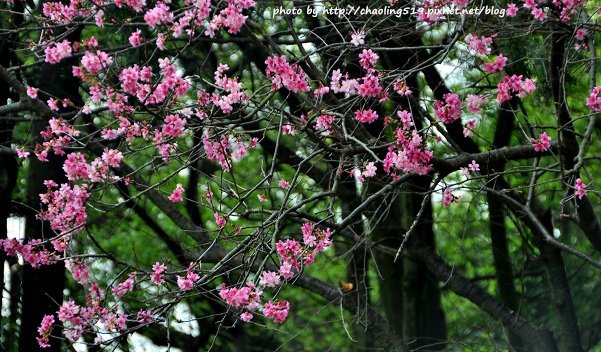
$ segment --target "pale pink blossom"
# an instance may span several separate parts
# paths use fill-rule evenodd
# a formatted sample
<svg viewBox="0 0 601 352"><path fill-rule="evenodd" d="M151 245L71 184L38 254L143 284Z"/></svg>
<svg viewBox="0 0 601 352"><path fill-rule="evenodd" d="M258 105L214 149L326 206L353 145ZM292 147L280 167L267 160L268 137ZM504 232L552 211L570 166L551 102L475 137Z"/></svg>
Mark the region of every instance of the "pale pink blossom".
<svg viewBox="0 0 601 352"><path fill-rule="evenodd" d="M26 91L27 94L30 98L35 99L37 98L37 93L38 95L39 88L29 87L28 87Z"/></svg>
<svg viewBox="0 0 601 352"><path fill-rule="evenodd" d="M364 44L365 44L365 32L362 30L358 30L360 31L354 32L351 35L351 44L355 46L360 46Z"/></svg>

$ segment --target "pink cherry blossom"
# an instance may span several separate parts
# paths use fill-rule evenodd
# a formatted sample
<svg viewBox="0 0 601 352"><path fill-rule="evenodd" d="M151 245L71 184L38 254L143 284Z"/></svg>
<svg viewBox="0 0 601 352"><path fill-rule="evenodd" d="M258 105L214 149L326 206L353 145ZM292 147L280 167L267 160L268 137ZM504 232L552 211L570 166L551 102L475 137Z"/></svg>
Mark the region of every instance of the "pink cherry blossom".
<svg viewBox="0 0 601 352"><path fill-rule="evenodd" d="M152 311L148 310L141 310L137 312L136 317L136 318L139 323L146 324L152 323L154 321L154 317Z"/></svg>
<svg viewBox="0 0 601 352"><path fill-rule="evenodd" d="M22 148L17 147L16 149L15 147L15 152L16 152L18 157L21 158L27 158L30 154L31 153Z"/></svg>
<svg viewBox="0 0 601 352"><path fill-rule="evenodd" d="M542 132L544 133L541 133L538 139L531 138L531 141L535 151L540 152L548 150L551 145L551 137L548 136L546 132Z"/></svg>
<svg viewBox="0 0 601 352"><path fill-rule="evenodd" d="M103 51L91 52L87 50L81 60L82 67L91 75L96 75L102 71L110 66L113 62L113 58ZM77 75L80 77L82 75Z"/></svg>
<svg viewBox="0 0 601 352"><path fill-rule="evenodd" d="M160 25L165 24L171 23L173 20L173 14L169 11L169 7L163 2L158 2L155 7L147 11L144 15L144 21L153 29Z"/></svg>
<svg viewBox="0 0 601 352"><path fill-rule="evenodd" d="M277 323L282 323L285 321L290 309L290 303L287 301L279 301L275 303L271 302L267 302L264 307L263 313L266 317L271 319Z"/></svg>
<svg viewBox="0 0 601 352"><path fill-rule="evenodd" d="M481 105L487 102L487 98L486 97L481 95L470 94L466 97L467 107L467 108L470 112L475 113L479 112L481 109Z"/></svg>
<svg viewBox="0 0 601 352"><path fill-rule="evenodd" d="M394 89L399 95L404 96L409 96L413 93L412 92L407 85L405 81L397 80L394 83Z"/></svg>
<svg viewBox="0 0 601 352"><path fill-rule="evenodd" d="M265 64L267 65L266 72L267 77L271 80L273 90L284 87L293 92L305 92L311 90L306 79L306 75L298 64L289 64L284 56L272 56L267 58Z"/></svg>
<svg viewBox="0 0 601 352"><path fill-rule="evenodd" d="M581 41L584 40L587 34L588 33L586 29L582 28L576 30L575 37L576 39Z"/></svg>
<svg viewBox="0 0 601 352"><path fill-rule="evenodd" d="M472 135L474 130L476 127L476 123L477 123L475 119L471 119L473 120L469 120L465 125L463 130L463 134L466 138Z"/></svg>
<svg viewBox="0 0 601 352"><path fill-rule="evenodd" d="M513 3L509 3L507 6L506 12L506 16L509 17L515 17L517 14L518 10L517 6Z"/></svg>
<svg viewBox="0 0 601 352"><path fill-rule="evenodd" d="M40 199L47 209L38 214L38 218L49 221L51 228L56 231L63 232L72 230L81 231L81 227L85 222L87 215L85 204L89 196L85 186L64 184L60 185L59 189L53 189L57 187L56 183L47 183L48 187L47 193L40 195Z"/></svg>
<svg viewBox="0 0 601 352"><path fill-rule="evenodd" d="M72 51L71 43L67 40L63 40L62 42L49 44L45 49L45 61L51 64L57 64L63 59L71 55Z"/></svg>
<svg viewBox="0 0 601 352"><path fill-rule="evenodd" d="M49 338L54 326L55 321L54 316L50 315L44 315L40 325L37 330L37 331L40 336L36 338L38 343L41 348L45 348L50 347L49 342Z"/></svg>
<svg viewBox="0 0 601 352"><path fill-rule="evenodd" d="M359 110L355 111L355 118L359 121L363 123L371 123L375 122L378 118L378 114L374 111L370 109L366 110Z"/></svg>
<svg viewBox="0 0 601 352"><path fill-rule="evenodd" d="M194 283L200 279L200 276L195 272L191 269L192 264L188 269L186 273L186 276L177 276L177 284L181 291L188 291L192 289L194 287Z"/></svg>
<svg viewBox="0 0 601 352"><path fill-rule="evenodd" d="M184 191L184 189L181 183L178 183L176 187L170 195L169 195L168 199L174 203L183 201L183 197L182 195Z"/></svg>
<svg viewBox="0 0 601 352"><path fill-rule="evenodd" d="M319 131L322 130L322 131L326 131L330 130L334 121L335 117L331 115L321 115L317 117L316 122L314 128Z"/></svg>
<svg viewBox="0 0 601 352"><path fill-rule="evenodd" d="M468 167L472 172L475 172L480 170L479 165L475 160L472 160Z"/></svg>
<svg viewBox="0 0 601 352"><path fill-rule="evenodd" d="M443 192L443 201L442 199L443 206L448 207L452 202L456 201L457 198L452 194L452 190L449 188L445 188Z"/></svg>
<svg viewBox="0 0 601 352"><path fill-rule="evenodd" d="M136 31L132 33L128 40L131 45L135 47L141 44L141 31L142 30L138 29Z"/></svg>
<svg viewBox="0 0 601 352"><path fill-rule="evenodd" d="M287 124L282 126L282 133L285 135L296 135L296 130L295 126L290 124Z"/></svg>
<svg viewBox="0 0 601 352"><path fill-rule="evenodd" d="M30 98L35 99L37 98L38 93L39 89L37 88L32 87L28 87L26 91L26 93Z"/></svg>
<svg viewBox="0 0 601 352"><path fill-rule="evenodd" d="M499 72L505 68L507 62L507 58L501 54L491 63L485 63L484 66L484 70L489 73L495 73Z"/></svg>
<svg viewBox="0 0 601 352"><path fill-rule="evenodd" d="M107 166L112 167L119 167L119 163L120 164L123 157L122 153L120 151L106 148L103 153L102 156L102 160L105 162Z"/></svg>
<svg viewBox="0 0 601 352"><path fill-rule="evenodd" d="M274 287L280 284L280 276L278 273L270 271L265 271L261 274L259 283L263 286L268 287Z"/></svg>
<svg viewBox="0 0 601 352"><path fill-rule="evenodd" d="M224 228L227 223L227 219L226 221L225 217L221 216L219 213L215 212L214 214L215 222L219 228Z"/></svg>
<svg viewBox="0 0 601 352"><path fill-rule="evenodd" d="M468 34L465 38L466 43L468 44L468 48L472 51L477 53L481 55L485 55L491 53L491 48L490 47L492 43L495 36L494 35L489 37L483 36L479 36L475 34Z"/></svg>
<svg viewBox="0 0 601 352"><path fill-rule="evenodd" d="M363 50L359 56L359 62L362 68L367 71L371 71L371 70L375 69L375 66L379 58L380 57L376 54L370 49L363 49Z"/></svg>
<svg viewBox="0 0 601 352"><path fill-rule="evenodd" d="M360 84L357 87L357 93L364 97L378 97L382 95L383 90L380 84L378 77L371 74L367 74L362 80Z"/></svg>
<svg viewBox="0 0 601 352"><path fill-rule="evenodd" d="M151 278L151 282L157 285L163 284L164 280L164 274L166 270L166 266L162 263L156 262L152 267L153 272L150 276Z"/></svg>
<svg viewBox="0 0 601 352"><path fill-rule="evenodd" d="M461 101L458 95L451 93L446 93L443 97L445 101L436 101L434 104L435 113L438 118L446 124L449 124L460 118L461 118Z"/></svg>
<svg viewBox="0 0 601 352"><path fill-rule="evenodd" d="M498 83L497 88L498 88L497 99L498 102L503 102L509 100L514 96L522 98L536 90L536 85L533 79L526 79L524 80L522 75L513 75L511 76L506 76Z"/></svg>
<svg viewBox="0 0 601 352"><path fill-rule="evenodd" d="M135 273L131 273L129 278L124 281L116 286L112 288L112 294L116 297L121 297L125 295L126 293L130 292L134 289L135 279Z"/></svg>
<svg viewBox="0 0 601 352"><path fill-rule="evenodd" d="M249 322L253 319L253 315L252 314L248 312L243 312L245 313L240 314L240 318L245 322Z"/></svg>
<svg viewBox="0 0 601 352"><path fill-rule="evenodd" d="M287 190L291 187L290 186L289 182L283 179L280 179L279 182L278 181L280 187L286 190Z"/></svg>
<svg viewBox="0 0 601 352"><path fill-rule="evenodd" d="M81 284L87 284L89 281L89 267L85 263L73 260L67 260L65 265L67 269L71 272L73 279L77 282Z"/></svg>
<svg viewBox="0 0 601 352"><path fill-rule="evenodd" d="M537 7L531 10L531 13L534 18L540 21L542 21L546 19L547 18L547 14L543 11L543 9Z"/></svg>
<svg viewBox="0 0 601 352"><path fill-rule="evenodd" d="M575 193L579 200L580 199L581 199L587 195L587 186L579 177L575 182Z"/></svg>
<svg viewBox="0 0 601 352"><path fill-rule="evenodd" d="M591 92L590 96L587 98L586 103L587 107L593 112L601 112L601 86L595 86Z"/></svg>
<svg viewBox="0 0 601 352"><path fill-rule="evenodd" d="M367 178L376 176L377 167L375 166L374 162L369 162L365 167L364 171L360 174L365 178Z"/></svg>

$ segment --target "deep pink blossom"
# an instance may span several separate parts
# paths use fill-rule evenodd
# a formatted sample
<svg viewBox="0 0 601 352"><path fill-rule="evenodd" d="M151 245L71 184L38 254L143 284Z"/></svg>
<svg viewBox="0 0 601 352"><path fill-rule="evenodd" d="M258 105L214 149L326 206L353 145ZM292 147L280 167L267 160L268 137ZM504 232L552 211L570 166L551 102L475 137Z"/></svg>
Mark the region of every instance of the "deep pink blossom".
<svg viewBox="0 0 601 352"><path fill-rule="evenodd" d="M183 201L183 197L182 195L184 191L183 185L180 183L178 183L176 187L169 196L168 199L174 203Z"/></svg>
<svg viewBox="0 0 601 352"><path fill-rule="evenodd" d="M587 185L584 183L582 181L579 177L575 182L575 193L579 200L586 196L587 192Z"/></svg>
<svg viewBox="0 0 601 352"><path fill-rule="evenodd" d="M590 96L587 98L586 103L587 107L593 112L601 112L601 86L595 86L591 92Z"/></svg>
<svg viewBox="0 0 601 352"><path fill-rule="evenodd" d="M290 303L287 301L279 301L275 303L271 302L267 302L264 307L263 313L266 317L271 319L277 323L282 323L286 320L290 307Z"/></svg>
<svg viewBox="0 0 601 352"><path fill-rule="evenodd" d="M505 68L507 62L507 58L501 54L491 63L485 63L483 67L486 72L491 73L495 73L499 72Z"/></svg>
<svg viewBox="0 0 601 352"><path fill-rule="evenodd" d="M112 288L112 294L116 297L121 297L123 296L134 289L135 279L135 273L131 273L133 274L130 274L129 278L124 281L116 286Z"/></svg>
<svg viewBox="0 0 601 352"><path fill-rule="evenodd" d="M376 54L370 49L363 49L363 50L359 56L359 62L362 68L367 71L371 71L371 70L375 69L375 66L379 58L380 57Z"/></svg>
<svg viewBox="0 0 601 352"><path fill-rule="evenodd" d="M548 149L551 145L551 137L548 136L546 132L542 132L544 133L541 133L538 139L532 138L531 139L532 144L535 150L535 151L540 152L548 150Z"/></svg>
<svg viewBox="0 0 601 352"><path fill-rule="evenodd" d="M186 272L186 276L177 276L177 284L181 291L188 291L192 289L193 288L195 283L200 279L200 277L196 272L192 270L192 263Z"/></svg>
<svg viewBox="0 0 601 352"><path fill-rule="evenodd" d="M273 90L284 87L293 92L300 92L309 91L310 89L306 79L306 75L297 64L289 64L284 56L272 56L267 58L265 64L267 65L266 72L267 77L271 80Z"/></svg>
<svg viewBox="0 0 601 352"><path fill-rule="evenodd" d="M509 17L515 17L517 14L518 10L517 6L513 3L509 3L507 6L506 12L506 16Z"/></svg>
<svg viewBox="0 0 601 352"><path fill-rule="evenodd" d="M136 31L132 33L128 39L129 43L133 46L137 46L141 44L141 31L142 30L138 29Z"/></svg>
<svg viewBox="0 0 601 352"><path fill-rule="evenodd" d="M45 61L51 64L55 64L60 62L63 59L71 55L72 51L71 43L67 40L63 40L62 42L49 44L45 49Z"/></svg>
<svg viewBox="0 0 601 352"><path fill-rule="evenodd" d="M49 342L49 338L54 326L55 321L54 316L50 315L44 315L39 327L38 327L37 331L40 336L36 338L38 343L40 347L45 348L50 347Z"/></svg>
<svg viewBox="0 0 601 352"><path fill-rule="evenodd" d="M457 95L452 93L446 93L443 97L445 101L436 101L434 104L435 113L438 118L446 124L449 124L460 118L461 118L461 101Z"/></svg>
<svg viewBox="0 0 601 352"><path fill-rule="evenodd" d="M164 274L166 270L166 266L162 263L156 262L152 267L153 272L152 272L150 276L151 278L151 282L157 285L163 284L164 280Z"/></svg>
<svg viewBox="0 0 601 352"><path fill-rule="evenodd" d="M359 121L363 123L371 123L375 122L378 118L378 114L374 111L370 109L366 110L359 110L355 111L355 118Z"/></svg>

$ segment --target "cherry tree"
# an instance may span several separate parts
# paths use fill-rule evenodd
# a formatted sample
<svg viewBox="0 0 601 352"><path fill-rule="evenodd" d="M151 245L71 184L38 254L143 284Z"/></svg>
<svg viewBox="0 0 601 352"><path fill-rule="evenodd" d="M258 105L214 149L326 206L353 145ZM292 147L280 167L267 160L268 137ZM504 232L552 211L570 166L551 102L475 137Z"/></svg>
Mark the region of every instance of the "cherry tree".
<svg viewBox="0 0 601 352"><path fill-rule="evenodd" d="M601 91L596 81L600 10L593 1L572 0L500 2L457 0L425 1L293 1L213 0L153 1L139 0L38 2L7 0L2 5L0 134L2 174L0 259L23 273L18 350L60 350L61 345L90 350L123 348L131 335L158 331L152 342L191 351L217 345L221 337L243 342L242 332L292 326L301 309L316 314L324 308L335 313L346 346L409 350L451 348L462 336L449 324L451 292L506 332L493 337L517 350L578 351L598 346L601 335L580 305L587 287L599 288L601 237L599 195L595 192ZM197 340L171 326L181 320L175 308L191 301L207 302L207 308L190 319L203 326ZM27 216L25 238L6 232L10 216ZM502 16L461 12L482 5L502 11ZM492 281L478 282L479 266L493 269ZM14 276L10 276L10 300L20 299ZM127 232L152 233L139 244ZM3 341L9 351L18 344L6 337ZM305 303L305 291L319 298ZM386 8L384 14L360 10ZM582 272L584 285L572 278Z"/></svg>

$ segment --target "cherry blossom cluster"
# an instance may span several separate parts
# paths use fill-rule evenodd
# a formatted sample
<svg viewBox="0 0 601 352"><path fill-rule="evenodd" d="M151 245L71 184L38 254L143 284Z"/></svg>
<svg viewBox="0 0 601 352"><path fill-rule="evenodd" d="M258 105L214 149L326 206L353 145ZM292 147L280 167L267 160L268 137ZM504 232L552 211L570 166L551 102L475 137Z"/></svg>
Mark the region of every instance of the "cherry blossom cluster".
<svg viewBox="0 0 601 352"><path fill-rule="evenodd" d="M49 22L60 24L68 24L78 18L83 18L93 15L97 26L104 27L105 11L113 10L109 5L114 5L118 8L126 7L137 13L141 13L146 24L153 29L164 26L167 32L176 37L181 36L184 32L190 36L194 36L198 27L205 29L203 33L213 38L220 29L226 29L228 33L233 34L238 33L248 17L242 14L244 10L254 7L256 3L252 0L229 0L217 3L217 6L223 5L221 9L217 9L211 19L211 0L185 0L186 11L176 17L169 6L172 1L158 1L153 8L147 8L147 0L116 0L109 2L87 2L79 0L71 0L68 5L60 2L48 2L44 4L43 13Z"/></svg>
<svg viewBox="0 0 601 352"><path fill-rule="evenodd" d="M525 79L524 80L522 75L514 75L510 76L506 76L498 83L497 88L498 88L497 101L500 103L509 100L514 96L520 97L521 98L535 91L537 87L536 86L535 81L529 78Z"/></svg>
<svg viewBox="0 0 601 352"><path fill-rule="evenodd" d="M538 139L532 138L531 139L532 145L537 152L541 152L545 151L549 149L551 145L551 137L546 134L548 133L545 132L541 133Z"/></svg>
<svg viewBox="0 0 601 352"><path fill-rule="evenodd" d="M321 115L316 118L316 121L314 127L316 130L324 132L325 135L329 134L328 130L329 131L332 127L333 122L334 124L335 117L331 115Z"/></svg>
<svg viewBox="0 0 601 352"><path fill-rule="evenodd" d="M290 280L295 274L299 272L302 265L309 266L314 262L316 255L331 246L332 242L330 228L324 230L317 227L312 223L308 222L300 226L303 237L303 243L293 239L277 242L276 249L281 265L278 272L266 270L259 275L258 286L254 283L250 282L240 287L230 287L222 283L219 295L230 306L241 310L240 318L247 323L253 318L252 311L262 311L263 315L277 323L284 323L291 305L288 301L269 301L262 305L261 300L264 288L272 288L281 284L282 280Z"/></svg>
<svg viewBox="0 0 601 352"><path fill-rule="evenodd" d="M474 52L481 55L488 55L491 51L491 46L495 37L495 35L489 37L483 36L479 36L471 33L465 36L465 41L468 45L469 49Z"/></svg>
<svg viewBox="0 0 601 352"><path fill-rule="evenodd" d="M575 187L575 195L580 199L584 198L587 194L587 185L579 178L577 178L575 182L574 189Z"/></svg>
<svg viewBox="0 0 601 352"><path fill-rule="evenodd" d="M95 343L101 343L103 334L118 333L123 332L127 327L127 323L149 324L156 320L151 310L141 310L135 314L135 319L130 318L131 314L124 311L125 307L118 303L128 293L134 291L138 280L138 273L130 272L125 280L117 284L112 285L110 289L112 296L108 295L96 282L90 281L89 267L80 259L68 259L65 266L72 274L74 280L87 288L88 293L85 305L81 306L72 301L64 302L55 314L62 326L65 336L71 341L77 341L84 333L96 334ZM54 315L46 315L42 321L38 331L39 335L38 342L41 348L49 347L49 338L56 321ZM199 279L199 275L193 269L196 263L190 263L184 276L177 276L177 284L181 292L190 291ZM165 281L166 266L158 262L152 266L152 272L149 276L152 283L156 285L162 285ZM0 243L9 254L21 253L25 251L15 240L5 240Z"/></svg>
<svg viewBox="0 0 601 352"><path fill-rule="evenodd" d="M310 90L306 75L300 66L296 64L291 64L287 62L286 57L282 55L283 56L274 56L268 57L265 63L267 65L266 72L266 76L272 81L272 89L275 90L284 87L293 92L305 92Z"/></svg>
<svg viewBox="0 0 601 352"><path fill-rule="evenodd" d="M0 248L9 256L15 256L20 255L26 263L30 264L33 268L38 268L45 265L55 264L60 257L58 253L53 251L48 250L41 240L37 239L29 240L26 244L22 244L15 239L0 239Z"/></svg>
<svg viewBox="0 0 601 352"><path fill-rule="evenodd" d="M87 215L85 204L90 195L85 185L81 186L77 185L61 184L60 186L53 181L48 181L44 182L48 189L46 193L40 195L41 202L48 208L37 215L39 219L48 220L52 229L59 232L80 231L85 222Z"/></svg>
<svg viewBox="0 0 601 352"><path fill-rule="evenodd" d="M427 149L420 134L415 129L411 114L407 111L398 111L397 114L400 120L400 126L395 131L396 143L390 146L383 162L383 166L385 171L394 178L398 177L395 171L400 170L406 173L414 172L423 175L427 174L431 168L430 161L433 157L433 153Z"/></svg>
<svg viewBox="0 0 601 352"><path fill-rule="evenodd" d="M55 321L54 316L50 315L45 315L43 318L41 323L37 330L40 336L36 338L38 343L40 347L45 348L50 347L49 338L53 330Z"/></svg>
<svg viewBox="0 0 601 352"><path fill-rule="evenodd" d="M41 161L47 161L48 153L52 150L57 155L64 155L65 153L64 148L70 144L74 139L79 136L80 132L72 126L65 120L61 118L53 118L49 120L49 125L46 130L40 133L44 141L40 144L36 144L35 153L36 157Z"/></svg>
<svg viewBox="0 0 601 352"><path fill-rule="evenodd" d="M370 109L366 110L359 110L355 111L355 118L359 121L363 123L367 123L367 124L375 122L378 118L378 114L374 111Z"/></svg>
<svg viewBox="0 0 601 352"><path fill-rule="evenodd" d="M444 189L442 202L444 207L448 207L453 203L455 203L459 201L459 197L456 196L452 194L452 189L448 187Z"/></svg>
<svg viewBox="0 0 601 352"><path fill-rule="evenodd" d="M457 94L451 93L446 93L443 97L445 102L438 100L434 103L434 110L436 115L440 120L446 124L449 124L461 118L462 111L461 100Z"/></svg>
<svg viewBox="0 0 601 352"><path fill-rule="evenodd" d="M593 112L601 112L601 86L595 86L591 92L590 96L587 98L586 103L587 107Z"/></svg>
<svg viewBox="0 0 601 352"><path fill-rule="evenodd" d="M483 67L486 72L491 73L497 73L503 70L505 67L507 63L508 59L504 56L501 53L493 62L489 63L485 63Z"/></svg>
<svg viewBox="0 0 601 352"><path fill-rule="evenodd" d="M224 73L229 69L228 65L220 64L215 74L215 84L222 90L221 94L215 93L212 94L212 101L214 105L219 107L225 114L231 113L233 110L233 105L240 103L244 101L248 100L248 95L242 90L242 84L236 79L230 78ZM199 91L199 102L202 107L208 104L208 98L205 92Z"/></svg>
<svg viewBox="0 0 601 352"><path fill-rule="evenodd" d="M236 138L235 136L227 135L221 135L219 138L210 136L208 132L204 134L202 141L205 152L208 159L216 162L221 166L224 171L230 171L232 165L232 161L240 160L248 154L248 150L258 146L258 140L255 136L249 142L245 142Z"/></svg>
<svg viewBox="0 0 601 352"><path fill-rule="evenodd" d="M367 71L365 76L360 78L351 78L348 73L342 74L341 70L337 69L332 72L330 89L335 93L344 93L350 96L357 94L366 98L378 98L381 103L389 97L387 91L383 88L379 77L379 73L376 69L376 64L379 58L371 49L364 49L359 55L359 63L362 68Z"/></svg>
<svg viewBox="0 0 601 352"><path fill-rule="evenodd" d="M195 263L190 263L189 267L187 268L185 276L177 276L177 284L181 291L189 291L193 288L195 283L200 279L200 276L195 272L194 267ZM153 275L157 275L157 270L163 269L159 267L154 271Z"/></svg>

